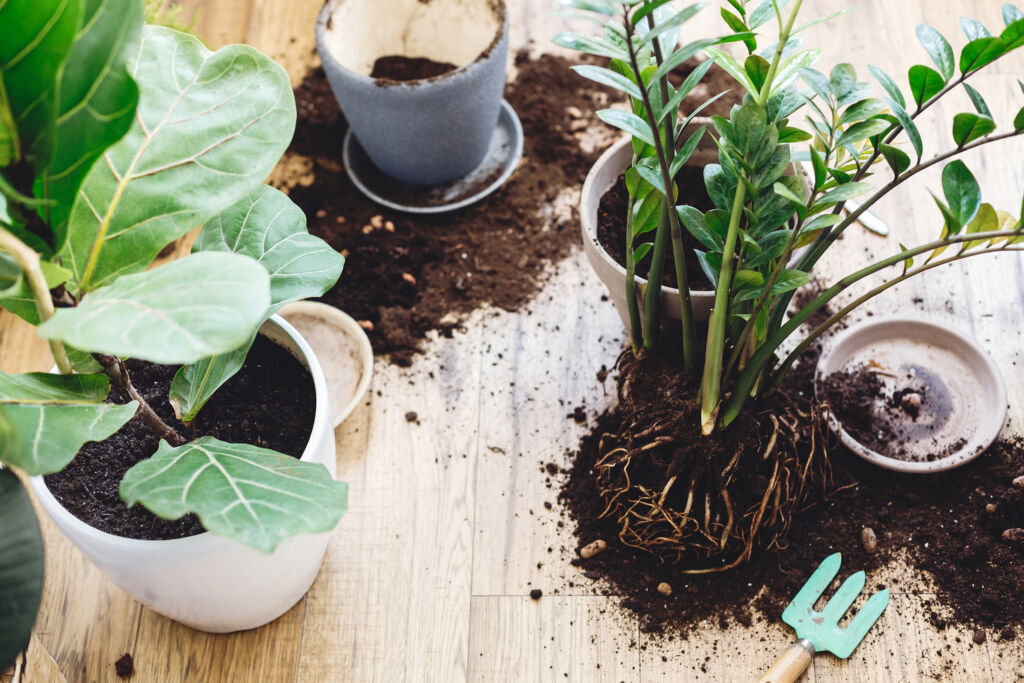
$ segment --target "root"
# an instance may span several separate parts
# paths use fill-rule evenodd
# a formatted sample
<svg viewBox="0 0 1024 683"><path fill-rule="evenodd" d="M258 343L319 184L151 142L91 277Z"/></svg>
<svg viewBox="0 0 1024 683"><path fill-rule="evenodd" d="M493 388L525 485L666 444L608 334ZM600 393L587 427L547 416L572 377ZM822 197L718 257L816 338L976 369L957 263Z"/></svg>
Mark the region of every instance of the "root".
<svg viewBox="0 0 1024 683"><path fill-rule="evenodd" d="M823 496L833 487L828 455L827 410L815 404L800 405L787 398L771 400L737 421L731 431L700 443L694 391L682 381L654 389L636 378L637 361L623 356L620 360L619 397L623 420L617 432L603 435L595 471L598 490L605 504L601 516L615 519L620 542L684 567L683 572L697 574L726 571L750 559L756 550L783 546L794 513L806 508L813 491ZM642 392L660 391L654 401Z"/></svg>

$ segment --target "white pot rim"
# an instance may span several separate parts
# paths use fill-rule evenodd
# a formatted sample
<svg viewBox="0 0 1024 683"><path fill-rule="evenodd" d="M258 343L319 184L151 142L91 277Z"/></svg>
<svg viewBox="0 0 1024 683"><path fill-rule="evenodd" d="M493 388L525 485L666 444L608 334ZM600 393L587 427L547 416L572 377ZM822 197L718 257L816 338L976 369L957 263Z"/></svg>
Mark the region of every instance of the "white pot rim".
<svg viewBox="0 0 1024 683"><path fill-rule="evenodd" d="M838 433L843 444L860 457L882 468L903 473L920 474L936 473L961 466L975 459L987 450L996 439L1005 422L1007 409L1007 393L1004 379L992 357L970 336L946 323L916 315L895 315L871 318L854 324L834 337L819 359L815 374L815 391L823 378L842 369L845 359L840 358L844 345L848 345L880 327L916 327L952 341L955 345L946 345L946 349L970 350L970 365L976 372L982 385L994 392L995 414L978 416L978 428L961 448L950 455L931 461L905 461L883 455L863 445L845 430L835 416L829 415L829 427Z"/></svg>
<svg viewBox="0 0 1024 683"><path fill-rule="evenodd" d="M52 516L60 516L63 523L88 540L105 544L114 549L162 548L183 551L192 550L201 551L230 540L207 531L196 535L177 539L153 540L128 538L109 533L91 526L71 513L55 498L46 485L43 475L29 477L29 484L42 507ZM272 323L282 330L298 347L303 356L312 377L316 396L327 396L326 378L317 358L306 341L292 325L275 313L263 324ZM310 435L318 434L331 419L330 408L327 401L316 401L314 420ZM310 438L299 460L309 462L317 455Z"/></svg>
<svg viewBox="0 0 1024 683"><path fill-rule="evenodd" d="M607 164L611 163L612 158L621 153L622 148L631 145L632 138L626 135L606 149L592 166L585 179L581 193L581 197L587 197L594 194L599 202L604 193L597 195L598 188L594 187L601 168ZM583 238L590 243L601 258L625 280L626 276L626 269L611 256L600 242L597 233L597 217L589 212L581 212L580 219L582 228ZM664 294L679 294L679 289L664 284L661 289ZM690 125L710 124L710 120L702 117L695 117ZM637 285L645 285L647 280L634 272L634 280ZM695 294L713 294L713 290L691 290L691 297Z"/></svg>

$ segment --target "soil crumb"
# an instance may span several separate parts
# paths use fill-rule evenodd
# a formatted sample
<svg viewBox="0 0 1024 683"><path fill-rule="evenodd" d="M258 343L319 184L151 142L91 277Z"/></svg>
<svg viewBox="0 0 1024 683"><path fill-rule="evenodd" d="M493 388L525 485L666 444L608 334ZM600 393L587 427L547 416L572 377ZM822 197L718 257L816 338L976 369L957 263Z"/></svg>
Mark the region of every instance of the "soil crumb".
<svg viewBox="0 0 1024 683"><path fill-rule="evenodd" d="M256 339L241 370L218 390L198 414L192 431L176 420L168 398L170 385L179 366L154 364L135 360L126 361L133 384L163 420L187 437L210 435L227 442L247 443L300 458L311 433L315 412L315 394L312 377L302 364L285 349L261 336ZM61 504L77 517L97 529L123 537L151 540L176 539L201 533L205 530L193 514L175 520L162 520L140 505L127 508L118 493L123 475L134 465L154 454L160 441L137 416L107 440L85 444L73 461L62 472L45 476L46 485ZM123 405L129 399L113 386L107 401Z"/></svg>
<svg viewBox="0 0 1024 683"><path fill-rule="evenodd" d="M134 672L133 656L129 653L125 653L114 663L116 675L120 678L130 678Z"/></svg>

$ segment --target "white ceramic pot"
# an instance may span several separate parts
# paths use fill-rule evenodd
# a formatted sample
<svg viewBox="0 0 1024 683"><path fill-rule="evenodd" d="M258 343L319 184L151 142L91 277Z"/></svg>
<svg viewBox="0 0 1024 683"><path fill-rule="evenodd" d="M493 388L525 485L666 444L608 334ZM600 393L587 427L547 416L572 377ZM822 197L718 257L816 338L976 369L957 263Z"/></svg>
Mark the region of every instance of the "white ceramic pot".
<svg viewBox="0 0 1024 683"><path fill-rule="evenodd" d="M302 598L317 577L331 533L298 535L281 543L270 555L226 538L207 533L175 540L140 540L121 537L98 530L75 517L54 498L41 477L31 477L29 482L42 508L76 547L120 588L155 611L188 626L208 632L230 632L258 627L280 616ZM330 407L324 373L308 344L290 324L275 314L259 332L289 351L311 372L317 396L312 434L300 460L323 464L334 477L336 473L335 446Z"/></svg>
<svg viewBox="0 0 1024 683"><path fill-rule="evenodd" d="M626 276L625 268L615 261L600 243L597 234L598 209L602 197L616 182L632 162L631 138L624 137L606 150L599 158L586 177L581 193L580 214L584 250L592 267L607 289L627 329L629 325L625 288ZM692 155L687 165L703 166L718 162L718 150L711 136L706 133ZM695 321L708 321L714 301L714 290L691 290L690 295ZM662 319L680 320L680 297L678 288L663 286L661 291L662 303ZM710 120L698 117L693 120L681 136L684 140L701 125L711 128ZM642 294L647 279L634 274L641 315L644 310ZM795 263L803 249L795 251L790 263Z"/></svg>
<svg viewBox="0 0 1024 683"><path fill-rule="evenodd" d="M996 364L974 339L944 324L913 317L896 316L868 319L843 331L831 340L819 360L817 370L817 388L823 378L843 370L851 371L866 365L877 368L887 390L922 387L922 402L918 416L907 421L895 444L907 459L900 459L879 453L858 441L844 429L835 415L830 415L830 425L849 449L869 462L890 470L919 474L943 471L965 464L982 454L996 439L1006 419L1007 399L1005 384Z"/></svg>

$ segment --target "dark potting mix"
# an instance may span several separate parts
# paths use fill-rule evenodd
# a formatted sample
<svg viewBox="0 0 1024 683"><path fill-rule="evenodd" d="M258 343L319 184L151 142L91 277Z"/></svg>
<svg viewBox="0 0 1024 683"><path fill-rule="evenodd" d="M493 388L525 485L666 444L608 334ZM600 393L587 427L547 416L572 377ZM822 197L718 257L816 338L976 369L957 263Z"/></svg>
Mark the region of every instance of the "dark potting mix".
<svg viewBox="0 0 1024 683"><path fill-rule="evenodd" d="M315 412L315 392L312 377L306 368L288 351L258 335L241 370L221 387L206 404L189 427L176 419L168 397L170 385L179 366L157 364L134 360L126 361L132 382L138 391L164 421L183 435L192 438L209 435L228 442L249 444L278 451L297 458L301 457L311 433ZM156 452L159 440L137 415L108 439L85 444L75 459L60 472L45 476L46 486L67 510L90 525L108 533L137 539L160 540L191 536L204 531L197 517L191 514L176 520L161 520L139 504L127 509L119 494L119 486L124 475L132 466ZM112 386L107 401L120 404L130 401L116 386Z"/></svg>

